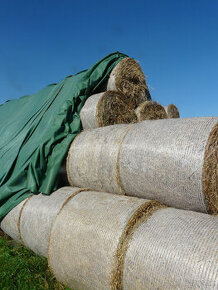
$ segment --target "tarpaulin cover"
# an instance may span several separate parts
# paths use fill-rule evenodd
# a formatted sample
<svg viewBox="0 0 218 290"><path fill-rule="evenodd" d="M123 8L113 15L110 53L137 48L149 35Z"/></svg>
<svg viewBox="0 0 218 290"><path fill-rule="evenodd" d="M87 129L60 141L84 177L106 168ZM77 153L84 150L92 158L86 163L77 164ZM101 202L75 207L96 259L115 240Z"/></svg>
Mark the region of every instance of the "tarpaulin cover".
<svg viewBox="0 0 218 290"><path fill-rule="evenodd" d="M58 172L72 141L82 128L79 113L87 98L91 95L100 92L110 73L116 64L128 55L116 52L107 56L98 62L89 69L72 76L67 77L59 83L50 85L33 95L28 95L16 100L11 100L0 106L0 220L13 208L28 196L41 192L48 195L59 187Z"/></svg>

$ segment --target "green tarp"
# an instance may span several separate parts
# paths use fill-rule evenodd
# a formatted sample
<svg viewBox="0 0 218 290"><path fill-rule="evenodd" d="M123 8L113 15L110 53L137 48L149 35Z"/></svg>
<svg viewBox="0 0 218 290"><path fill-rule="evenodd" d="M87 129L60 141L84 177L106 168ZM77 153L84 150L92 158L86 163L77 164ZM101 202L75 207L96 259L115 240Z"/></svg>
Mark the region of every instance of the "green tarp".
<svg viewBox="0 0 218 290"><path fill-rule="evenodd" d="M67 77L59 83L50 85L33 95L28 95L16 100L11 100L0 106L0 220L13 208L19 203L27 197L33 194L43 193L49 195L59 187L59 182L58 173L61 165L74 138L82 130L79 114L82 107L87 98L92 94L100 92L106 83L109 75L116 64L121 60L127 56L119 52L115 52L107 56L98 62L89 69L72 76Z"/></svg>

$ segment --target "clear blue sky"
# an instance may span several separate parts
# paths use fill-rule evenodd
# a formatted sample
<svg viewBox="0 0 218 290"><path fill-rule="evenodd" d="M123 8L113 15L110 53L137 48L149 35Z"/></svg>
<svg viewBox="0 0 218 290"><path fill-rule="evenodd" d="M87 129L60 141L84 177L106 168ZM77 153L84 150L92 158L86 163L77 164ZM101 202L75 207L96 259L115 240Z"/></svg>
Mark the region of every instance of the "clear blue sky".
<svg viewBox="0 0 218 290"><path fill-rule="evenodd" d="M167 0L121 1L89 0L83 1L57 0L28 0L0 0L0 103L28 94L32 94L50 83L58 82L66 76L87 68L107 54L114 51L120 51L125 53L139 61L146 76L152 98L163 104L175 103L179 108L182 117L213 116L218 116L218 0Z"/></svg>

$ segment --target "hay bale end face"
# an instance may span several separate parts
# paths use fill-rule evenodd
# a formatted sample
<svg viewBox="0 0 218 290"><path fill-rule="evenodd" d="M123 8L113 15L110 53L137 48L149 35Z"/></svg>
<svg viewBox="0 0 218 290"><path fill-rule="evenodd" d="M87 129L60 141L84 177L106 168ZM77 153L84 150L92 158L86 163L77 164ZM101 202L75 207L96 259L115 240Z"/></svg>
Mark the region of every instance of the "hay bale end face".
<svg viewBox="0 0 218 290"><path fill-rule="evenodd" d="M88 98L81 111L80 116L83 128L84 129L91 129L111 125L125 123L131 123L136 122L136 116L134 111L130 104L128 104L128 100L122 93L115 91L106 91L106 92L93 95Z"/></svg>
<svg viewBox="0 0 218 290"><path fill-rule="evenodd" d="M67 162L68 174L71 185L91 187L95 190L117 193L126 193L126 194L159 201L167 205L179 208L215 214L218 210L217 175L217 130L217 122L218 118L214 117L203 118L154 120L146 121L130 125L116 125L83 132L75 139L70 148Z"/></svg>
<svg viewBox="0 0 218 290"><path fill-rule="evenodd" d="M167 115L164 108L157 102L153 101L146 101L139 105L135 111L138 121L149 120L166 119L167 117Z"/></svg>
<svg viewBox="0 0 218 290"><path fill-rule="evenodd" d="M152 100L146 83L145 77L143 73L139 64L132 58L127 57L120 61L115 67L112 71L109 78L107 86L107 90L116 90L121 92L129 98L129 101L135 109L138 105L147 100Z"/></svg>
<svg viewBox="0 0 218 290"><path fill-rule="evenodd" d="M168 118L180 118L179 110L178 109L174 104L171 104L167 106L164 106L164 108L166 112Z"/></svg>
<svg viewBox="0 0 218 290"><path fill-rule="evenodd" d="M151 213L161 207L160 203L135 198L116 195L100 192L81 192L70 200L64 207L58 215L53 225L50 238L48 258L50 268L60 282L74 289L119 289L123 267L123 255L128 245L128 237L132 230L139 220L151 215Z"/></svg>
<svg viewBox="0 0 218 290"><path fill-rule="evenodd" d="M61 208L65 203L69 199L83 189L68 187L64 187L54 192L48 196L43 194L35 195L29 200L23 210L20 220L20 229L21 239L24 245L28 247L36 253L41 255L47 257L47 252L48 242L49 236L53 221Z"/></svg>
<svg viewBox="0 0 218 290"><path fill-rule="evenodd" d="M124 261L123 284L123 289L135 289L139 290L150 289L218 289L217 256L218 223L218 219L212 216L190 211L186 211L170 208L165 208L154 212L149 219L141 223L135 231L127 249Z"/></svg>

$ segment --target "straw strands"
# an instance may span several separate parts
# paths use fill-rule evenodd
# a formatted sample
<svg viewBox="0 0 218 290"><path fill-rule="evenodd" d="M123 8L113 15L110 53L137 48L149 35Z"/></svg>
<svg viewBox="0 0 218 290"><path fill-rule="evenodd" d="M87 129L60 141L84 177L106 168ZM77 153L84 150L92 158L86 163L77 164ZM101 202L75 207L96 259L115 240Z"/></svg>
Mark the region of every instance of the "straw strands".
<svg viewBox="0 0 218 290"><path fill-rule="evenodd" d="M107 91L102 93L101 93L90 96L85 103L80 113L81 122L82 122L83 129L88 129L106 126L115 124L128 123L132 123L137 121L136 116L134 111L130 104L128 103L128 99L122 93L115 91Z"/></svg>
<svg viewBox="0 0 218 290"><path fill-rule="evenodd" d="M146 101L139 105L135 111L138 121L149 120L166 119L167 117L167 115L164 108L158 103L154 101Z"/></svg>
<svg viewBox="0 0 218 290"><path fill-rule="evenodd" d="M180 116L178 109L174 104L171 104L167 106L164 106L165 111L166 111L168 119L169 118L179 118Z"/></svg>
<svg viewBox="0 0 218 290"><path fill-rule="evenodd" d="M145 77L142 71L140 66L137 61L132 58L127 57L120 61L115 67L112 71L109 78L107 86L107 90L115 90L121 92L128 97L129 101L133 106L135 108L143 102L147 100L152 100L146 83Z"/></svg>
<svg viewBox="0 0 218 290"><path fill-rule="evenodd" d="M217 183L217 172L216 168L217 160L217 122L218 118L209 117L207 118L171 119L150 121L144 121L136 124L128 125L116 125L83 132L74 140L69 151L67 162L67 167L68 177L71 185L83 187L89 187L95 190L119 193L151 199L155 199L167 205L179 208L188 209L203 212L216 213L218 208Z"/></svg>

